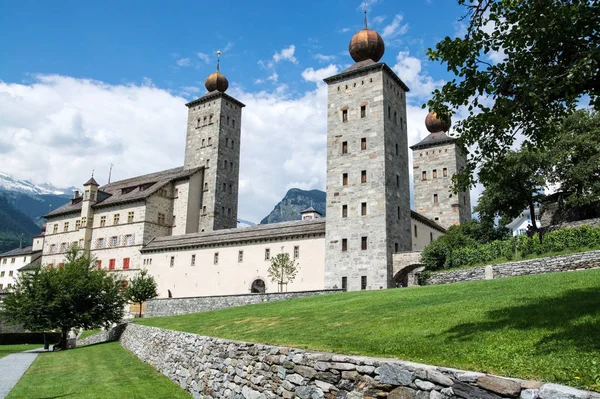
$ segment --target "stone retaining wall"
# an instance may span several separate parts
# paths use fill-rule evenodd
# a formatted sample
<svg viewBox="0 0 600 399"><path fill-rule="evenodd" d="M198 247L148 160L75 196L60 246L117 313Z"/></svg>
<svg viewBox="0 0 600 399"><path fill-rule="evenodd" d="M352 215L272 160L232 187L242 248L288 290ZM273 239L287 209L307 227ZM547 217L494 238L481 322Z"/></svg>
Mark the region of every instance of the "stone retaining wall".
<svg viewBox="0 0 600 399"><path fill-rule="evenodd" d="M81 346L89 345L106 342L118 341L125 330L127 324L123 323L116 326L108 330L105 330L95 334L89 336L81 340L78 339L76 345Z"/></svg>
<svg viewBox="0 0 600 399"><path fill-rule="evenodd" d="M325 294L342 292L345 290L333 289L328 290L308 291L277 293L255 294L247 294L223 296L190 297L186 298L155 299L147 301L144 317L156 317L187 314L247 305L268 302L273 302L306 297Z"/></svg>
<svg viewBox="0 0 600 399"><path fill-rule="evenodd" d="M499 278L533 274L539 274L598 268L600 268L600 251L591 251L579 253L542 258L529 260L492 265L442 272L431 273L430 277L426 280L426 285L445 284L452 283L473 281L486 279L486 267L488 270L488 277Z"/></svg>
<svg viewBox="0 0 600 399"><path fill-rule="evenodd" d="M575 389L559 385L512 379L454 369L437 367L391 359L382 359L311 352L297 349L233 341L137 325L129 324L121 338L121 345L129 350L197 398L269 399L273 398L330 399L386 398L391 399L430 399L471 398L490 399L518 397L532 399L600 399L600 394Z"/></svg>

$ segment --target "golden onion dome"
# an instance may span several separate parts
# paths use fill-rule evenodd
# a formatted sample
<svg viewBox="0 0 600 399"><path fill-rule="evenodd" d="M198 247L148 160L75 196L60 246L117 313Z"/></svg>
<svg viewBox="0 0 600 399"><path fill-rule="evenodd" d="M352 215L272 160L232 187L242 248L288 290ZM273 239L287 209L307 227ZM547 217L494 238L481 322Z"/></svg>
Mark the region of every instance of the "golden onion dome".
<svg viewBox="0 0 600 399"><path fill-rule="evenodd" d="M377 62L382 58L385 50L385 46L382 38L376 31L366 28L356 33L352 38L349 45L349 51L351 56L356 63L370 59Z"/></svg>
<svg viewBox="0 0 600 399"><path fill-rule="evenodd" d="M221 92L225 92L228 87L228 81L225 76L218 71L216 71L207 77L205 81L205 86L208 92L218 91Z"/></svg>
<svg viewBox="0 0 600 399"><path fill-rule="evenodd" d="M427 129L430 133L444 132L448 131L451 125L451 121L450 117L442 119L438 118L437 114L434 112L430 112L426 117L425 121L425 125Z"/></svg>

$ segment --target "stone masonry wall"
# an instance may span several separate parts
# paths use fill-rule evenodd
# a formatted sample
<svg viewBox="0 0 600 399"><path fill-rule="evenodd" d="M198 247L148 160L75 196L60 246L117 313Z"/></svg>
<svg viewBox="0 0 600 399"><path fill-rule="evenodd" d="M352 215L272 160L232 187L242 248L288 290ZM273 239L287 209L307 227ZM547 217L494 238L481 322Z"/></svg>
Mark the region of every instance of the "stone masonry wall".
<svg viewBox="0 0 600 399"><path fill-rule="evenodd" d="M600 251L591 251L574 254L564 255L508 263L456 270L445 272L433 273L427 280L426 285L442 284L473 281L486 279L486 268L492 271L492 276L488 271L488 277L499 278L523 275L548 273L587 269L600 268Z"/></svg>
<svg viewBox="0 0 600 399"><path fill-rule="evenodd" d="M127 323L117 325L114 327L89 336L83 339L77 341L77 346L82 346L96 344L106 342L118 341L125 330Z"/></svg>
<svg viewBox="0 0 600 399"><path fill-rule="evenodd" d="M311 352L297 349L233 341L137 325L129 324L121 338L121 345L129 350L197 398L269 399L274 398L297 398L306 399L329 398L447 399L454 398L473 398L490 399L518 397L536 399L599 399L599 394L554 384L545 384L447 368L436 367L393 359L381 359Z"/></svg>
<svg viewBox="0 0 600 399"><path fill-rule="evenodd" d="M187 314L247 305L268 302L273 302L306 297L324 294L343 292L343 290L337 289L331 289L329 290L307 291L278 293L233 295L180 298L156 299L148 301L145 313L145 317L156 317Z"/></svg>

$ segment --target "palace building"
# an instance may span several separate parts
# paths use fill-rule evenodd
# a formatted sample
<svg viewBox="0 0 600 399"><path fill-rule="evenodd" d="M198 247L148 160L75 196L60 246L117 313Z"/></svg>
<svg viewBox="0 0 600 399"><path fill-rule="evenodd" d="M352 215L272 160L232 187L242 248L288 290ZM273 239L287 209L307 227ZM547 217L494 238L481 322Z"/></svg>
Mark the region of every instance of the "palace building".
<svg viewBox="0 0 600 399"><path fill-rule="evenodd" d="M73 244L90 252L97 260L97 267L128 275L146 268L158 283L160 297L179 297L240 294L251 292L277 292L278 286L269 280L267 271L272 257L282 252L288 252L300 268L295 280L287 285L288 292L340 287L349 290L391 288L399 283L399 262L444 233L447 227L469 220L471 216L469 193L451 194L451 177L465 164L465 156L446 133L450 126L436 118L435 114L428 115L426 125L432 134L412 147L414 164L409 168L406 107L407 86L381 59L386 48L379 33L367 28L366 26L352 37L348 51L356 63L342 72L324 80L328 86L327 123L327 218L312 209L303 212L302 220L237 229L238 195L243 103L227 94L228 81L219 68L205 80L207 94L189 103L185 155L182 167L100 185L92 177L70 202L46 215L47 226L40 245L42 265L58 265L63 262L65 253ZM410 209L410 168L414 173L415 210Z"/></svg>

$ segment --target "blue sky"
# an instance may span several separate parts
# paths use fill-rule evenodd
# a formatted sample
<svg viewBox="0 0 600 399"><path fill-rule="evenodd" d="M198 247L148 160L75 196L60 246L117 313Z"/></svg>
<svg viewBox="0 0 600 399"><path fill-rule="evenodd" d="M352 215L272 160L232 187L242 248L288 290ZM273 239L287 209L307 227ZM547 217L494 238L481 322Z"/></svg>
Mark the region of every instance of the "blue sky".
<svg viewBox="0 0 600 399"><path fill-rule="evenodd" d="M228 93L246 103L242 123L240 179L240 217L257 222L266 215L290 187L325 189L326 89L321 79L345 69L353 63L346 49L353 34L364 25L361 1L199 1L53 2L0 0L0 154L3 160L0 171L18 178L64 186L80 186L95 169L100 183L105 183L110 163L115 163L113 177L119 179L182 165L186 117L185 102L204 94L203 79L215 69L216 50L222 50L221 70L231 83ZM387 46L383 59L411 88L408 111L409 145L426 136L423 122L426 112L419 107L449 76L443 66L426 61L425 51L446 36L454 36L463 29L459 21L464 9L451 0L417 0L410 2L382 0L369 2L369 27L381 33Z"/></svg>

